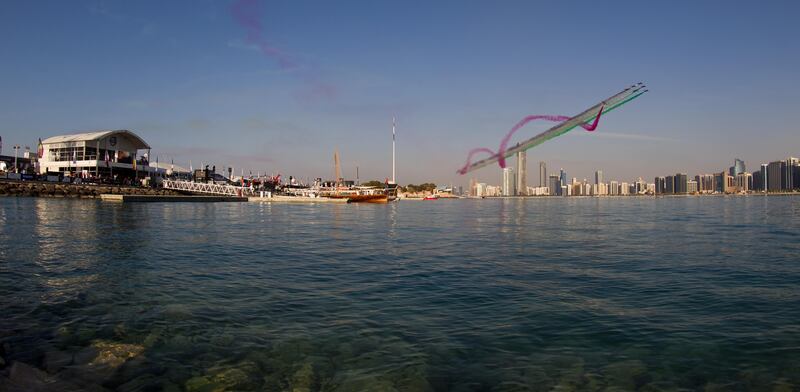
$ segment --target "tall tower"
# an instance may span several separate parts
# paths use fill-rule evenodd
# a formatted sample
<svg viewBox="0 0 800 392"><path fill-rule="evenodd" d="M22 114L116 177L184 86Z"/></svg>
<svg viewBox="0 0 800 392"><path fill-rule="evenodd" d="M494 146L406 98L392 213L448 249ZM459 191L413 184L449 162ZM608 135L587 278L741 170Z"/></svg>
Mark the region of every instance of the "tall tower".
<svg viewBox="0 0 800 392"><path fill-rule="evenodd" d="M595 184L598 185L602 183L603 183L603 171L601 170L597 170L595 174Z"/></svg>
<svg viewBox="0 0 800 392"><path fill-rule="evenodd" d="M544 161L540 161L539 164L539 187L545 187L549 185L548 182L546 163Z"/></svg>
<svg viewBox="0 0 800 392"><path fill-rule="evenodd" d="M517 153L517 175L516 194L523 196L527 195L527 184L526 155L526 151L522 150Z"/></svg>
<svg viewBox="0 0 800 392"><path fill-rule="evenodd" d="M338 151L338 149L336 149L334 155L334 162L335 180L336 186L339 186L341 182L341 169Z"/></svg>

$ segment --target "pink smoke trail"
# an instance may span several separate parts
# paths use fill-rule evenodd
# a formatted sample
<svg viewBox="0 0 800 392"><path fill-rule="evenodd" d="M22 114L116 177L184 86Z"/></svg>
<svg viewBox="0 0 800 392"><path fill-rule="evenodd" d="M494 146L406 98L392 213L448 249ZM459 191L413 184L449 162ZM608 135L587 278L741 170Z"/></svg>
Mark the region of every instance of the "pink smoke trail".
<svg viewBox="0 0 800 392"><path fill-rule="evenodd" d="M231 13L234 18L247 32L246 42L252 44L256 45L263 54L276 60L282 69L290 69L298 66L285 53L271 45L263 36L263 28L259 18L262 13L261 3L257 0L239 0L231 5Z"/></svg>
<svg viewBox="0 0 800 392"><path fill-rule="evenodd" d="M466 173L469 167L472 163L471 160L474 154L484 152L490 154L490 158L497 156L499 165L502 169L506 167L505 154L508 143L513 135L521 128L532 121L538 120L542 120L554 122L563 122L569 120L571 117L560 115L529 115L518 122L508 133L502 140L497 153L494 153L491 149L483 147L473 149L469 152L466 163L458 172L462 175ZM596 129L603 111L604 104L600 109L592 124L580 124L581 127L590 132Z"/></svg>

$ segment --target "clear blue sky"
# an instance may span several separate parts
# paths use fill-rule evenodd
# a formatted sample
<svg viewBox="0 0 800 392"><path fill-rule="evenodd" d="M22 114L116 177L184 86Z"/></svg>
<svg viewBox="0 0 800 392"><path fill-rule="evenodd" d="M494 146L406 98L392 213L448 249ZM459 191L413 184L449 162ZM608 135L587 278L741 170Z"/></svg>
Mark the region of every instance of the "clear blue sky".
<svg viewBox="0 0 800 392"><path fill-rule="evenodd" d="M0 130L6 155L15 143L35 145L37 138L94 129L132 129L154 146L152 155L184 165L203 162L302 177L333 177L333 149L339 149L346 176L353 177L358 164L362 180L391 176L391 115L398 116L398 179L401 184L427 182L466 184L469 178L455 175L471 147L496 145L512 125L527 114L574 114L634 82L647 82L651 92L604 118L595 133L577 130L528 152L530 183L536 183L538 161L545 160L551 169L565 167L570 177L590 178L595 169L602 169L606 177L624 180L680 172L710 172L729 167L736 156L745 160L750 171L759 163L800 154L800 139L795 112L800 106L800 3L793 1L739 2L721 1L611 2L569 1L360 1L263 1L257 20L263 27L261 39L279 54L264 54L248 36L248 29L232 15L232 1L17 1L0 2ZM495 166L473 173L479 180L499 184L499 169ZM547 127L533 124L518 133L521 140Z"/></svg>

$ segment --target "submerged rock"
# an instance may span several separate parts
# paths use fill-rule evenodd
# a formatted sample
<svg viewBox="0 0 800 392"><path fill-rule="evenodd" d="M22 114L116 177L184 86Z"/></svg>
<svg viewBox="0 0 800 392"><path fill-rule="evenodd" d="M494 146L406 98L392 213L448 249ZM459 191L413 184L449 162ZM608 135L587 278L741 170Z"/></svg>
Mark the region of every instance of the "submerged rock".
<svg viewBox="0 0 800 392"><path fill-rule="evenodd" d="M84 387L69 382L26 364L17 361L13 363L10 369L8 378L0 382L0 389L4 392L61 392L94 391L105 391L102 387L96 385Z"/></svg>
<svg viewBox="0 0 800 392"><path fill-rule="evenodd" d="M342 392L359 392L363 391L382 392L398 392L398 391L391 382L371 376L361 376L355 377L346 378L335 391Z"/></svg>
<svg viewBox="0 0 800 392"><path fill-rule="evenodd" d="M109 341L94 341L91 346L84 348L73 355L73 365L69 366L60 374L83 386L88 385L99 385L104 384L113 378L118 368L131 359L141 355L144 351L144 347L137 345L111 342Z"/></svg>
<svg viewBox="0 0 800 392"><path fill-rule="evenodd" d="M45 353L43 362L43 366L46 371L52 374L56 373L63 368L72 364L73 362L73 354L64 351L52 350Z"/></svg>
<svg viewBox="0 0 800 392"><path fill-rule="evenodd" d="M128 360L137 356L144 352L144 347L139 345L118 343L100 341L96 341L91 346L98 350L98 355L88 364L92 366L108 366L114 368L119 367Z"/></svg>
<svg viewBox="0 0 800 392"><path fill-rule="evenodd" d="M609 365L605 369L605 378L610 389L614 387L624 390L634 390L646 381L647 371L646 365L642 362L638 360L625 360L627 361L616 362Z"/></svg>
<svg viewBox="0 0 800 392"><path fill-rule="evenodd" d="M243 362L233 367L212 369L205 375L193 377L186 381L185 386L187 392L219 392L231 390L255 390L259 389L261 382L258 378L258 369L255 363L249 362Z"/></svg>
<svg viewBox="0 0 800 392"><path fill-rule="evenodd" d="M305 363L301 368L296 371L292 377L291 384L291 392L310 392L314 384L314 371L312 365L309 363Z"/></svg>

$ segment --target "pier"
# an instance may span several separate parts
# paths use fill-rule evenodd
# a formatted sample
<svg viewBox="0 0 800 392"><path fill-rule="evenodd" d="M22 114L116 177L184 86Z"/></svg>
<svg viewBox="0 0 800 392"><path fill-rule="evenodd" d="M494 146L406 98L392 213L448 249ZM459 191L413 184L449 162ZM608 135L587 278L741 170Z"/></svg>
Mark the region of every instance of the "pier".
<svg viewBox="0 0 800 392"><path fill-rule="evenodd" d="M105 194L101 195L101 201L118 202L247 202L248 198L244 197L210 196L171 195L131 195L109 194Z"/></svg>

